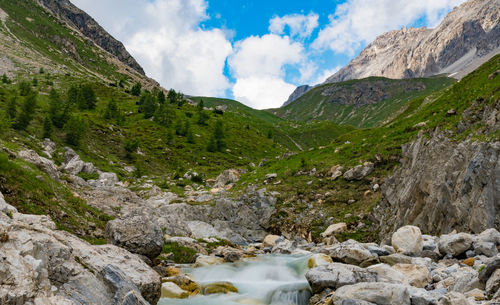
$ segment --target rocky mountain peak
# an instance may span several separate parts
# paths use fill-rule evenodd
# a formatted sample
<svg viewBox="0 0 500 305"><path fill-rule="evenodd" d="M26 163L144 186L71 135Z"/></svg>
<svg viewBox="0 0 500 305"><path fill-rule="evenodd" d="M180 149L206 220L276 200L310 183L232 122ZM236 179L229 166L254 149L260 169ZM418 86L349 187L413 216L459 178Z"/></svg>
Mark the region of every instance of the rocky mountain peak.
<svg viewBox="0 0 500 305"><path fill-rule="evenodd" d="M406 28L382 34L362 51L358 57L353 60L346 66L327 79L326 83L330 83L373 76L382 76L390 78L403 78L420 77L441 74L448 74L459 79L489 59L500 51L500 2L496 0L470 0L455 9L447 15L440 25L433 29L421 28Z"/></svg>
<svg viewBox="0 0 500 305"><path fill-rule="evenodd" d="M40 5L46 9L56 17L67 24L71 27L76 29L104 50L115 56L126 65L142 75L145 75L144 70L128 52L122 43L113 37L90 16L85 12L74 5L68 0L36 0Z"/></svg>

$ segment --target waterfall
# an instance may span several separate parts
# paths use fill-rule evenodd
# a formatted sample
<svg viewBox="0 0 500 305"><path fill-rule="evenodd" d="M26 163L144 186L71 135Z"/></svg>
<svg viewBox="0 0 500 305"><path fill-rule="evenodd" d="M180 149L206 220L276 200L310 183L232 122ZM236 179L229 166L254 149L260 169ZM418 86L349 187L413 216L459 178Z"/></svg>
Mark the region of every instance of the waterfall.
<svg viewBox="0 0 500 305"><path fill-rule="evenodd" d="M184 300L168 299L161 299L158 305L238 305L245 304L268 305L307 305L312 292L305 277L308 256L274 255L268 255L237 262L186 270L197 283L204 284L219 282L231 282L240 292L236 294L201 296L195 296Z"/></svg>

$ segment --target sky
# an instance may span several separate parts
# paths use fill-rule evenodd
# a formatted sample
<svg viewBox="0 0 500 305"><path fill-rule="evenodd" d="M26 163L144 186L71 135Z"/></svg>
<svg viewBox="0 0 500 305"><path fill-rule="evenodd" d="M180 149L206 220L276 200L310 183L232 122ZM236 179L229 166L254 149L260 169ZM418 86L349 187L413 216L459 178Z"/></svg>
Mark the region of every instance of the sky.
<svg viewBox="0 0 500 305"><path fill-rule="evenodd" d="M406 27L436 27L448 12L466 0L206 0L70 0L76 5L87 12L111 34L123 43L127 49L145 70L147 75L155 79L166 89L172 88L188 95L210 96L232 98L256 109L275 108L281 106L297 86L305 84L314 85L321 83L345 65L381 33Z"/></svg>

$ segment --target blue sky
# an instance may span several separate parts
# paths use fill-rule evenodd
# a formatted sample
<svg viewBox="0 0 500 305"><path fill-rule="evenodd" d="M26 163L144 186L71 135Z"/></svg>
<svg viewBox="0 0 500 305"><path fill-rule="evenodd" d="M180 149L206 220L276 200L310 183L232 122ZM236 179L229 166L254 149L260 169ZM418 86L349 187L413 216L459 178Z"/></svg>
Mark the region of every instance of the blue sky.
<svg viewBox="0 0 500 305"><path fill-rule="evenodd" d="M436 26L448 12L465 0L286 0L126 0L70 0L75 4L86 11L114 36L121 41L144 68L147 74L159 81L162 86L179 90L187 94L234 98L252 107L261 109L279 107L299 84L319 84L347 63L380 34L405 27Z"/></svg>

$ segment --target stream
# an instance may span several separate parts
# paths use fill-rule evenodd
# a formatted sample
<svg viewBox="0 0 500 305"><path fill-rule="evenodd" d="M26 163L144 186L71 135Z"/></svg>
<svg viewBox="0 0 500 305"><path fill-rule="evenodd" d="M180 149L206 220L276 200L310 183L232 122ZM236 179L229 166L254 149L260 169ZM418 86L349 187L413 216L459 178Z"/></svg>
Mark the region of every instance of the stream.
<svg viewBox="0 0 500 305"><path fill-rule="evenodd" d="M190 274L195 281L201 285L216 282L230 282L238 289L239 293L211 295L207 296L200 295L184 299L160 299L158 305L239 305L243 304L254 305L307 305L312 292L306 278L308 256L276 255L264 255L244 261L191 269L185 269L186 273Z"/></svg>

